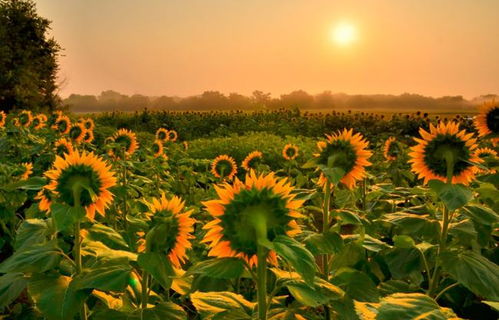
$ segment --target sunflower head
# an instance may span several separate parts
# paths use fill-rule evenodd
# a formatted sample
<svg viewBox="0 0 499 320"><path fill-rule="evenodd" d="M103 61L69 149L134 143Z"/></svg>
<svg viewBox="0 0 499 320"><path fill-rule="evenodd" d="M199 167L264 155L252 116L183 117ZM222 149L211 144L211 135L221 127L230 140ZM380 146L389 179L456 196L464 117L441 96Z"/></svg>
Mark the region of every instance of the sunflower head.
<svg viewBox="0 0 499 320"><path fill-rule="evenodd" d="M156 139L162 141L167 141L169 138L168 130L164 128L159 128L156 132Z"/></svg>
<svg viewBox="0 0 499 320"><path fill-rule="evenodd" d="M255 169L255 167L257 163L257 161L263 157L263 156L262 152L258 151L254 151L250 153L249 153L242 162L241 167L245 169L245 170L249 172L251 169Z"/></svg>
<svg viewBox="0 0 499 320"><path fill-rule="evenodd" d="M196 220L191 217L192 210L186 211L184 203L179 197L173 196L169 201L163 193L161 198L154 198L150 204L150 209L149 216L152 222L153 228L146 234L146 251L161 252L166 254L171 262L178 268L184 263L187 256L185 251L191 248L191 244L189 240L193 238L192 234Z"/></svg>
<svg viewBox="0 0 499 320"><path fill-rule="evenodd" d="M137 150L139 146L135 133L127 129L119 129L113 136L113 143L118 144L122 150L110 150L110 155L120 159L120 154L124 152L126 156L130 156Z"/></svg>
<svg viewBox="0 0 499 320"><path fill-rule="evenodd" d="M22 172L20 175L20 179L23 180L27 180L29 177L33 172L33 164L29 162L25 163L23 163L21 164L22 168Z"/></svg>
<svg viewBox="0 0 499 320"><path fill-rule="evenodd" d="M43 114L39 114L33 118L33 120L32 125L34 129L38 130L46 126L47 118L47 116Z"/></svg>
<svg viewBox="0 0 499 320"><path fill-rule="evenodd" d="M50 212L50 208L52 204L52 200L53 194L46 186L40 190L34 198L39 201L38 206L40 211L49 212Z"/></svg>
<svg viewBox="0 0 499 320"><path fill-rule="evenodd" d="M77 143L79 143L83 141L85 137L86 130L83 124L79 123L76 123L71 126L69 133L69 137L74 141Z"/></svg>
<svg viewBox="0 0 499 320"><path fill-rule="evenodd" d="M54 150L56 155L61 156L65 154L69 154L73 152L73 147L71 143L71 142L64 138L60 138L62 139L57 140L54 145L55 146Z"/></svg>
<svg viewBox="0 0 499 320"><path fill-rule="evenodd" d="M5 112L4 111L0 111L0 128L4 127L6 122L6 117L7 117Z"/></svg>
<svg viewBox="0 0 499 320"><path fill-rule="evenodd" d="M30 126L33 120L33 117L31 111L25 110L23 110L19 115L18 120L19 118L19 123L21 126L28 127Z"/></svg>
<svg viewBox="0 0 499 320"><path fill-rule="evenodd" d="M109 165L99 157L91 153L75 151L62 157L57 156L52 169L46 172L45 176L50 180L46 188L52 192L53 198L70 206L80 205L84 208L88 217L92 220L95 216L95 212L104 215L106 207L112 202L113 196L109 189L116 184L116 179Z"/></svg>
<svg viewBox="0 0 499 320"><path fill-rule="evenodd" d="M209 256L224 257L238 257L244 259L252 266L257 263L257 255L258 229L262 227L268 240L272 241L279 235L293 236L301 232L300 228L295 219L303 216L297 210L303 205L303 200L296 200L292 192L293 188L286 179L280 180L275 177L273 173L266 175L257 175L252 170L242 182L236 178L232 184L226 183L215 188L218 195L218 199L207 201L203 203L207 211L214 219L203 227L208 231L201 242L208 243L210 248ZM269 259L271 263L276 263L275 252L270 252ZM258 227L254 221L259 221Z"/></svg>
<svg viewBox="0 0 499 320"><path fill-rule="evenodd" d="M419 179L424 179L425 184L430 180L434 179L446 182L468 184L474 179L477 168L473 163L478 163L483 161L473 152L478 147L472 133L467 133L463 130L459 130L459 125L455 122L442 122L435 126L431 123L429 132L425 131L422 127L419 131L421 138L414 138L417 144L411 148L410 156L411 170L418 175Z"/></svg>
<svg viewBox="0 0 499 320"><path fill-rule="evenodd" d="M499 141L499 137L496 136L499 135L499 103L493 100L485 103L479 107L479 113L476 117L474 123L480 137L486 137L490 135L494 135L495 136L491 139L495 142Z"/></svg>
<svg viewBox="0 0 499 320"><path fill-rule="evenodd" d="M496 151L490 148L484 147L485 148L480 148L476 149L474 153L476 157L480 158L480 159L484 160L487 158L497 159L498 155ZM481 173L485 173L489 172L489 171L484 169L478 168L478 172ZM491 173L495 173L496 172L493 168L492 170L490 170Z"/></svg>
<svg viewBox="0 0 499 320"><path fill-rule="evenodd" d="M61 113L59 113L57 118L52 126L52 128L59 132L61 134L68 134L71 128L71 122L68 116L64 115Z"/></svg>
<svg viewBox="0 0 499 320"><path fill-rule="evenodd" d="M230 180L234 178L237 173L237 166L235 160L231 157L227 155L218 155L213 161L211 167L211 173L216 177L222 179L226 179Z"/></svg>
<svg viewBox="0 0 499 320"><path fill-rule="evenodd" d="M366 172L365 167L371 165L368 160L373 153L367 149L368 143L360 133L353 133L352 129L349 130L345 129L336 133L330 135L326 135L326 140L317 142L318 153L314 154L318 165L328 169L335 168L340 169L344 172L343 176L340 180L347 188L351 189L355 186L355 182L362 179L366 176Z"/></svg>
<svg viewBox="0 0 499 320"><path fill-rule="evenodd" d="M85 134L83 140L83 142L87 143L91 143L94 139L94 135L93 130L87 129L86 131L85 129Z"/></svg>
<svg viewBox="0 0 499 320"><path fill-rule="evenodd" d="M293 160L297 158L299 154L299 147L293 144L286 144L282 151L282 156L283 154L284 159L289 160Z"/></svg>
<svg viewBox="0 0 499 320"><path fill-rule="evenodd" d="M85 118L87 119L83 119L83 124L85 128L85 129L90 130L94 130L95 126L94 121L90 118Z"/></svg>
<svg viewBox="0 0 499 320"><path fill-rule="evenodd" d="M152 148L153 156L156 158L161 157L165 158L166 156L164 153L164 149L163 142L160 140L155 140L152 146Z"/></svg>
<svg viewBox="0 0 499 320"><path fill-rule="evenodd" d="M385 142L384 144L383 153L384 158L389 161L393 161L397 159L397 155L399 154L399 148L395 137L389 137Z"/></svg>
<svg viewBox="0 0 499 320"><path fill-rule="evenodd" d="M177 140L178 136L177 132L174 130L169 130L168 133L168 140L172 142L175 142Z"/></svg>

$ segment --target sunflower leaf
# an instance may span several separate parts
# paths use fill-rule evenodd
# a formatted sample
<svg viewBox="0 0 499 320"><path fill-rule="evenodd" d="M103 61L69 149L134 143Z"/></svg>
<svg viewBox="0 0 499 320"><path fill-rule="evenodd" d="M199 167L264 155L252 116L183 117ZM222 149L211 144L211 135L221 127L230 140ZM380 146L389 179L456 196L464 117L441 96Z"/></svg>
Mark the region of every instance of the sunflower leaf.
<svg viewBox="0 0 499 320"><path fill-rule="evenodd" d="M221 279L231 279L236 278L241 276L244 270L244 265L241 259L237 258L217 258L203 261L198 263L193 266L187 271L186 276L194 274L198 274L205 275L209 277Z"/></svg>
<svg viewBox="0 0 499 320"><path fill-rule="evenodd" d="M172 282L172 277L176 275L170 263L164 254L150 252L138 254L137 262L139 266L149 273L165 290L169 290L171 286Z"/></svg>
<svg viewBox="0 0 499 320"><path fill-rule="evenodd" d="M429 183L430 188L435 191L440 200L444 203L448 210L452 211L462 207L472 199L473 195L471 191L468 188L461 184L447 184L441 181L437 180L431 180Z"/></svg>

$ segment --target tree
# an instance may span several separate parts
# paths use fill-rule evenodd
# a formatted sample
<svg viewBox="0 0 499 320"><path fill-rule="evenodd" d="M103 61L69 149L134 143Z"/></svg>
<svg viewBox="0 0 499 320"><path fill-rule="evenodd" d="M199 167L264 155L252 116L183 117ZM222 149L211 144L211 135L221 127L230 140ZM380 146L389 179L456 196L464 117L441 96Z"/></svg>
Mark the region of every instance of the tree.
<svg viewBox="0 0 499 320"><path fill-rule="evenodd" d="M35 4L32 0L0 0L0 110L27 109L35 110L46 109L52 110L61 103L57 93L56 77L58 69L57 58L61 48L53 38L49 38L47 34L50 29L50 21L37 14Z"/></svg>

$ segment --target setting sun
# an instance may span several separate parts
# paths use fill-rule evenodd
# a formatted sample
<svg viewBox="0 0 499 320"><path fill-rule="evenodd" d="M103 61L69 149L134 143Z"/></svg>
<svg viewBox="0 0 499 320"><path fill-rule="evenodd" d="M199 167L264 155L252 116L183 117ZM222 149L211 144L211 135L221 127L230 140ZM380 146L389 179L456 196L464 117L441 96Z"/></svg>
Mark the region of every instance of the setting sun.
<svg viewBox="0 0 499 320"><path fill-rule="evenodd" d="M354 25L347 23L343 22L335 26L333 30L332 31L332 37L333 41L339 45L344 46L348 45L352 43L356 40L357 36L357 31Z"/></svg>

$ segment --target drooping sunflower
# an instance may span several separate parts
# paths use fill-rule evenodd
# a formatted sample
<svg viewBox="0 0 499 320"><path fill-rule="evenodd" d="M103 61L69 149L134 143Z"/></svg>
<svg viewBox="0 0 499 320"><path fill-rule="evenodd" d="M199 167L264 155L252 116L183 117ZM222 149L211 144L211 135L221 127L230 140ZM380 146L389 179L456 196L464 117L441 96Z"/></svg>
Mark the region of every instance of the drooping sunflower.
<svg viewBox="0 0 499 320"><path fill-rule="evenodd" d="M54 145L55 147L55 154L61 156L65 154L69 154L73 152L74 151L73 146L71 142L64 138L60 138L62 139L57 140Z"/></svg>
<svg viewBox="0 0 499 320"><path fill-rule="evenodd" d="M44 186L37 194L34 198L39 201L38 204L39 210L42 211L46 212L50 212L50 208L52 204L52 199L53 193L46 187L48 186Z"/></svg>
<svg viewBox="0 0 499 320"><path fill-rule="evenodd" d="M5 112L4 111L0 111L0 128L4 127L6 122L6 117L7 117Z"/></svg>
<svg viewBox="0 0 499 320"><path fill-rule="evenodd" d="M490 157L496 159L498 155L496 151L490 148L484 147L482 148L480 148L476 149L474 153L476 157L478 157L482 159L486 157ZM479 168L478 169L477 171L480 173L486 173L489 171L487 170L483 169ZM494 173L497 171L493 169L491 171L490 169L490 173Z"/></svg>
<svg viewBox="0 0 499 320"><path fill-rule="evenodd" d="M479 114L475 118L474 123L480 137L484 137L492 134L499 135L499 102L494 101L490 101L485 103L479 107ZM499 142L499 138L496 137L492 138L493 143Z"/></svg>
<svg viewBox="0 0 499 320"><path fill-rule="evenodd" d="M424 180L424 184L433 179L435 179L446 182L448 171L446 158L451 157L453 164L452 172L448 173L452 175L451 183L455 184L457 183L468 184L474 179L477 168L473 163L483 162L474 152L477 147L475 138L472 133L468 133L464 130L460 130L457 122L440 122L437 127L430 123L430 131L428 132L421 127L419 131L421 138L414 138L418 145L411 147L410 158L411 170L419 176L417 177Z"/></svg>
<svg viewBox="0 0 499 320"><path fill-rule="evenodd" d="M177 132L174 130L169 130L168 133L168 140L172 142L175 142L177 140L178 136Z"/></svg>
<svg viewBox="0 0 499 320"><path fill-rule="evenodd" d="M167 141L169 139L168 130L164 128L159 128L156 132L156 139L162 141Z"/></svg>
<svg viewBox="0 0 499 320"><path fill-rule="evenodd" d="M192 246L189 240L194 238L193 233L196 220L191 217L192 210L185 211L185 202L180 198L174 195L169 201L163 193L160 199L154 198L150 204L150 211L149 215L155 226L146 236L146 246L147 250L158 252L164 252L175 267L180 268L187 258L186 250L191 248Z"/></svg>
<svg viewBox="0 0 499 320"><path fill-rule="evenodd" d="M250 153L249 153L242 162L241 167L245 169L245 170L249 172L252 169L254 169L254 162L263 157L263 156L262 152L258 151L254 151Z"/></svg>
<svg viewBox="0 0 499 320"><path fill-rule="evenodd" d="M84 139L83 137L83 142L87 143L91 143L94 139L94 135L93 130L87 129L85 132Z"/></svg>
<svg viewBox="0 0 499 320"><path fill-rule="evenodd" d="M47 116L44 114L37 114L33 119L32 124L34 129L37 130L38 130L46 126Z"/></svg>
<svg viewBox="0 0 499 320"><path fill-rule="evenodd" d="M299 154L299 147L293 144L286 144L282 151L282 156L283 154L284 159L289 160L293 160L297 158Z"/></svg>
<svg viewBox="0 0 499 320"><path fill-rule="evenodd" d="M155 158L160 157L165 157L164 150L163 142L160 140L155 140L152 146L152 149L153 155Z"/></svg>
<svg viewBox="0 0 499 320"><path fill-rule="evenodd" d="M366 166L372 165L368 160L373 153L367 149L368 143L360 133L353 133L353 129L344 129L330 135L326 135L326 141L318 141L317 145L319 152L313 155L317 158L318 164L332 168L334 167L341 168L345 173L340 182L344 184L347 188L352 189L355 185L356 181L363 179L366 175ZM322 173L319 181L319 185L324 185L327 180Z"/></svg>
<svg viewBox="0 0 499 320"><path fill-rule="evenodd" d="M218 155L213 161L211 167L211 173L216 177L221 179L225 179L232 180L237 173L237 165L234 159L227 155Z"/></svg>
<svg viewBox="0 0 499 320"><path fill-rule="evenodd" d="M23 163L21 164L23 168L23 172L20 177L21 180L27 180L32 173L33 173L33 164L29 162L27 163Z"/></svg>
<svg viewBox="0 0 499 320"><path fill-rule="evenodd" d="M113 142L119 144L124 150L126 156L130 156L137 150L139 146L135 133L127 129L120 129L112 136ZM122 150L116 150L110 149L110 155L111 155L117 158L120 158Z"/></svg>
<svg viewBox="0 0 499 320"><path fill-rule="evenodd" d="M255 215L263 215L266 221L267 235L268 240L273 241L278 235L286 235L292 237L302 231L295 219L303 216L298 211L304 201L295 199L295 195L292 194L293 188L285 179L280 180L272 173L265 175L258 175L252 170L246 177L243 183L237 177L232 184L226 183L215 187L219 199L202 202L208 212L214 219L202 227L208 231L201 242L209 244L209 256L222 257L236 257L246 260L251 267L257 263L257 239L255 231L250 222L254 219ZM276 253L272 251L269 254L269 263L277 264Z"/></svg>
<svg viewBox="0 0 499 320"><path fill-rule="evenodd" d="M80 193L80 205L84 208L89 219L93 220L96 212L102 215L105 215L105 209L109 206L113 199L113 195L109 189L116 184L116 179L109 165L102 159L92 153L75 151L69 154L65 154L63 157L57 156L53 165L53 169L46 171L45 176L50 179L46 188L52 192L55 199L73 207L76 204L73 192L76 187L80 184L85 184L85 188L81 188Z"/></svg>
<svg viewBox="0 0 499 320"><path fill-rule="evenodd" d="M84 140L85 136L87 130L85 128L83 124L79 123L76 123L72 125L69 132L69 137L74 141L77 143L81 143Z"/></svg>
<svg viewBox="0 0 499 320"><path fill-rule="evenodd" d="M389 161L393 161L397 159L397 156L396 156L398 152L396 142L396 138L394 137L389 137L385 142L384 144L383 153L384 158Z"/></svg>
<svg viewBox="0 0 499 320"><path fill-rule="evenodd" d="M71 128L71 122L68 116L65 115L61 113L58 113L58 117L57 118L52 126L52 128L59 132L61 134L68 134Z"/></svg>
<svg viewBox="0 0 499 320"><path fill-rule="evenodd" d="M19 115L18 120L19 118L19 123L21 126L28 127L30 126L33 120L33 117L31 111L27 110L23 110Z"/></svg>

